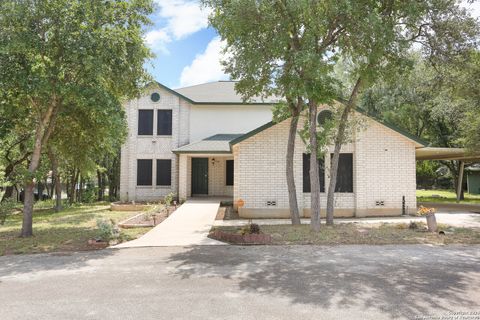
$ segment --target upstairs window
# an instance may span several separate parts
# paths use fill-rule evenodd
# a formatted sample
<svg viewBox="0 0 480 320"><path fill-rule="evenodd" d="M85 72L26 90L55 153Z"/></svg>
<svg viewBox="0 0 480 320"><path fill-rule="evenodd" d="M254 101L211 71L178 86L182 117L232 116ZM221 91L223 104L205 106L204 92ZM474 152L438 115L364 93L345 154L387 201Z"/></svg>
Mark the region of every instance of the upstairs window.
<svg viewBox="0 0 480 320"><path fill-rule="evenodd" d="M137 162L137 186L151 186L152 184L152 160L150 159L138 159Z"/></svg>
<svg viewBox="0 0 480 320"><path fill-rule="evenodd" d="M169 159L158 159L157 161L156 176L156 185L159 186L170 186L171 184L171 160Z"/></svg>
<svg viewBox="0 0 480 320"><path fill-rule="evenodd" d="M333 119L333 115L331 111L329 110L323 110L318 114L317 119L317 121L320 126L324 126L327 121L331 121Z"/></svg>
<svg viewBox="0 0 480 320"><path fill-rule="evenodd" d="M353 153L341 153L339 159L339 163L337 173L337 181L336 185L335 192L346 193L353 193ZM333 154L331 154L331 158L333 159Z"/></svg>
<svg viewBox="0 0 480 320"><path fill-rule="evenodd" d="M311 191L310 178L310 154L303 154L303 192L306 193L310 193ZM324 159L318 159L319 165L319 170L320 190L321 192L325 192L325 176L324 163Z"/></svg>
<svg viewBox="0 0 480 320"><path fill-rule="evenodd" d="M153 135L153 110L138 110L138 135Z"/></svg>
<svg viewBox="0 0 480 320"><path fill-rule="evenodd" d="M234 160L226 160L226 185L229 186L233 186L234 182Z"/></svg>
<svg viewBox="0 0 480 320"><path fill-rule="evenodd" d="M157 129L157 135L172 135L172 110L158 110Z"/></svg>

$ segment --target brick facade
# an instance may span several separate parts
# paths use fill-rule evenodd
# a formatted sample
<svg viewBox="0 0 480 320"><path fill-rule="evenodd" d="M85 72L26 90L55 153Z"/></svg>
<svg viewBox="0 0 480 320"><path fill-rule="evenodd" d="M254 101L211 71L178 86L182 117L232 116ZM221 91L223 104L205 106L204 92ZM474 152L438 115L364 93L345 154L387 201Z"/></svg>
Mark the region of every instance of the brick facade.
<svg viewBox="0 0 480 320"><path fill-rule="evenodd" d="M232 154L174 154L172 151L191 142L192 126L214 126L216 119L212 119L208 124L200 117L192 117L191 111L194 106L180 96L160 86L151 86L142 97L128 102L125 106L129 131L127 139L121 151L121 174L120 193L122 201L159 201L171 191L181 199L191 198L191 165L192 157L208 158L208 196L229 196L236 200L242 199L245 205L239 210L241 217L289 217L288 193L285 174L285 155L287 147L289 120L270 127L233 146ZM405 206L411 212L416 210L415 148L418 144L395 131L363 115L357 114L362 129L354 132L351 143L342 146L342 153L353 153L353 193L336 193L335 200L336 216L353 216L398 215L402 213L402 197L405 197ZM306 152L306 148L301 138L297 136L294 160L294 171L299 209L302 215L307 218L310 214L310 193L303 193L303 177L302 154ZM153 159L153 186L136 186L137 159ZM171 159L172 165L171 186L155 186L156 159ZM138 136L138 109L154 109L154 134L150 136ZM156 136L157 119L156 111L161 109L172 110L172 136ZM248 119L255 118L255 108L249 107L243 120L244 130L236 129L245 133L257 127L257 123L252 123ZM226 186L226 163L227 159L234 159L234 186ZM328 187L331 149L326 152L325 167L325 186ZM158 92L162 98L157 102L153 102L149 96L154 92ZM326 193L321 193L321 207L324 212L326 204ZM238 113L239 107L225 106L225 110L232 110L233 114ZM226 128L219 126L220 133L229 133ZM264 115L266 109L258 109L258 115ZM301 128L305 119L301 119L298 127Z"/></svg>
<svg viewBox="0 0 480 320"><path fill-rule="evenodd" d="M178 157L170 151L189 142L189 114L190 104L172 93L162 88L152 86L142 97L128 102L125 107L126 114L129 130L126 143L122 146L121 155L120 197L122 201L157 201L172 192L176 194L178 190ZM153 177L156 177L156 159L171 159L172 163L172 173L171 186L156 186L153 178L153 186L136 186L137 166L137 159L153 159ZM149 109L154 110L154 124L153 122L154 134L151 136L138 136L138 109ZM172 136L156 136L157 119L156 112L163 109L166 110L172 110ZM149 98L152 92L158 92L161 98L158 102L154 102Z"/></svg>
<svg viewBox="0 0 480 320"><path fill-rule="evenodd" d="M416 211L415 143L404 136L372 120L358 114L362 123L362 129L355 132L352 142L343 146L341 153L353 153L353 193L336 193L335 198L336 216L353 216L398 215L402 213L402 197L405 196L405 205L410 212ZM233 151L235 162L234 200L242 199L245 207L239 208L240 216L247 218L260 217L289 217L288 193L285 172L285 159L290 119L267 129L235 145ZM297 134L294 161L294 171L299 209L305 218L310 216L310 193L303 193L302 187L303 183L302 154L306 152L304 143ZM325 185L327 190L329 180L330 154L334 148L330 147L325 158ZM326 205L326 193L321 193L321 207L324 215ZM383 205L377 205L377 201L383 201ZM301 119L299 129L303 125Z"/></svg>

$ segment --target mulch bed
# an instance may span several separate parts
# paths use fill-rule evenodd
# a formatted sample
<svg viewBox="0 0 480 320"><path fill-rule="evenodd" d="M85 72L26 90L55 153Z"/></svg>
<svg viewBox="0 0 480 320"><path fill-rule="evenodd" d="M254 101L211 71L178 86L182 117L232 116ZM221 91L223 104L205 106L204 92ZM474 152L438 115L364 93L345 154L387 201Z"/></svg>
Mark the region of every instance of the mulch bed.
<svg viewBox="0 0 480 320"><path fill-rule="evenodd" d="M272 237L268 234L245 234L245 235L234 233L225 232L220 230L213 230L209 235L210 238L221 241L233 244L262 244L260 245L268 244L272 242Z"/></svg>
<svg viewBox="0 0 480 320"><path fill-rule="evenodd" d="M176 210L175 206L170 208L161 210L162 211L154 213L144 212L138 213L132 217L129 218L119 223L119 227L124 228L150 227L154 227L162 222Z"/></svg>

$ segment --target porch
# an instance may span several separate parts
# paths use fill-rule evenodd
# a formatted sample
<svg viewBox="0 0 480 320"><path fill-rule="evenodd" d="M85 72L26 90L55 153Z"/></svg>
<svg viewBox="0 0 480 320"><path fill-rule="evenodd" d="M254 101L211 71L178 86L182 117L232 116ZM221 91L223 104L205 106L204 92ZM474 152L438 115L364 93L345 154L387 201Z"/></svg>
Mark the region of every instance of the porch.
<svg viewBox="0 0 480 320"><path fill-rule="evenodd" d="M219 134L191 144L182 147L174 151L179 157L179 199L193 199L198 200L205 197L222 199L222 201L233 201L233 155L230 149L229 142L240 135L237 134Z"/></svg>

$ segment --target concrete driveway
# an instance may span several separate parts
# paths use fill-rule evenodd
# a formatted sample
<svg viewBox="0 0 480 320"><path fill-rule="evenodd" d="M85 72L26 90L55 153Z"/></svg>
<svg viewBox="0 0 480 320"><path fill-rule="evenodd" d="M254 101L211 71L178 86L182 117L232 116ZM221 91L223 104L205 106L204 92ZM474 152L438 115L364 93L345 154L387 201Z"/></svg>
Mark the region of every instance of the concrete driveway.
<svg viewBox="0 0 480 320"><path fill-rule="evenodd" d="M211 239L207 237L216 217L221 201L209 198L188 201L182 205L170 216L160 224L138 239L117 245L116 248L144 247L167 246L215 245L226 245L225 243Z"/></svg>
<svg viewBox="0 0 480 320"><path fill-rule="evenodd" d="M420 245L405 246L342 246L332 247L310 246L196 246L188 248L163 247L159 248L135 248L63 255L32 255L0 257L0 291L1 319L206 319L475 319L479 318L480 308L480 246L450 246L436 247ZM446 317L455 312L456 316Z"/></svg>

